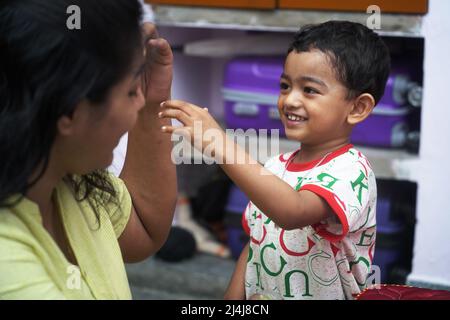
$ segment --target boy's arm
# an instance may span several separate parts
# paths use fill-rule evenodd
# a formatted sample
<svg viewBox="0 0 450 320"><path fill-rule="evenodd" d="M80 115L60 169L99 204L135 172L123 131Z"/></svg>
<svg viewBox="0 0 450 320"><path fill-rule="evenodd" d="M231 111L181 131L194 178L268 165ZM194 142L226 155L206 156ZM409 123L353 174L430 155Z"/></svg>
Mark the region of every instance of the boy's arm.
<svg viewBox="0 0 450 320"><path fill-rule="evenodd" d="M214 155L225 172L256 206L282 228L288 230L300 228L317 223L331 216L333 212L327 202L319 196L309 191L296 191L287 183L269 171L254 160L238 145L229 139L217 123L205 109L196 106L182 101L166 101L159 116L163 118L175 118L185 125L181 129L170 126L163 127L164 132L171 133L175 131L189 135L195 147L202 145L202 149L215 150ZM214 135L216 139L221 138L225 147L212 148L212 143L201 136L193 133L195 121L195 129L201 128L203 133L209 130L216 130ZM245 164L229 162L235 159L245 159ZM235 155L231 160L226 156L231 154Z"/></svg>
<svg viewBox="0 0 450 320"><path fill-rule="evenodd" d="M245 300L246 296L245 289L245 275L248 255L249 249L249 243L247 243L240 256L236 264L236 266L228 287L224 297L225 300Z"/></svg>
<svg viewBox="0 0 450 320"><path fill-rule="evenodd" d="M300 228L317 223L333 215L333 211L325 200L316 194L309 191L296 191L287 183L255 161L250 161L250 156L242 147L227 139L227 144L232 146L236 155L235 159L248 159L245 164L226 164L226 156L223 156L224 160L221 166L225 172L253 202L258 208L274 221L275 224L286 230L290 230Z"/></svg>

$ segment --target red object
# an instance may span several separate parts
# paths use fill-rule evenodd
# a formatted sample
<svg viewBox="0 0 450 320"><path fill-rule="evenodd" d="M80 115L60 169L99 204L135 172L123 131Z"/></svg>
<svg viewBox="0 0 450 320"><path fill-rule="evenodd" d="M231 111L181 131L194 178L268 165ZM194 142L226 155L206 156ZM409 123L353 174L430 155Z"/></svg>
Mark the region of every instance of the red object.
<svg viewBox="0 0 450 320"><path fill-rule="evenodd" d="M365 12L370 5L377 4L380 8L382 13L415 13L424 14L428 12L428 0L398 0L394 1L390 0L379 0L375 1L371 0L343 0L339 1L333 0L317 0L313 1L309 0L279 0L278 3L280 8L289 9L305 9L322 10L345 11L354 11Z"/></svg>
<svg viewBox="0 0 450 320"><path fill-rule="evenodd" d="M359 294L356 298L356 300L450 300L450 291L440 290L433 290L401 285L380 285L378 286L370 287Z"/></svg>
<svg viewBox="0 0 450 320"><path fill-rule="evenodd" d="M178 5L187 6L194 6L217 7L247 8L264 9L275 9L276 5L276 0L145 0L146 3L153 4Z"/></svg>

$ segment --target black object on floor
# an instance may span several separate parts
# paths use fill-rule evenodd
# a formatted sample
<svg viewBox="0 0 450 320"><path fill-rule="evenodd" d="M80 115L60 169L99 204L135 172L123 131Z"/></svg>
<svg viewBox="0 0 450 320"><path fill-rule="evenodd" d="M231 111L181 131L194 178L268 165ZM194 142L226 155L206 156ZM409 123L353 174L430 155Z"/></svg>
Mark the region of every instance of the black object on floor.
<svg viewBox="0 0 450 320"><path fill-rule="evenodd" d="M177 262L186 259L191 258L195 254L196 250L196 242L194 236L188 231L180 227L172 226L168 236L167 240L160 250L156 253L156 257L168 262Z"/></svg>

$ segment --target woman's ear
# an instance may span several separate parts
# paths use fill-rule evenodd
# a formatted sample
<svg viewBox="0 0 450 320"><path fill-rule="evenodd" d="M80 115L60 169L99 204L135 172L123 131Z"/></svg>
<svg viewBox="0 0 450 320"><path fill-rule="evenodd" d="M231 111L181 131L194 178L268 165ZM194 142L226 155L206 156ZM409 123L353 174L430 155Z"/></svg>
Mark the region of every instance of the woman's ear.
<svg viewBox="0 0 450 320"><path fill-rule="evenodd" d="M81 124L82 124L83 120L87 118L89 109L89 103L85 100L78 103L73 112L72 115L65 115L61 117L57 120L57 129L59 134L63 136L70 136L76 133Z"/></svg>
<svg viewBox="0 0 450 320"><path fill-rule="evenodd" d="M372 95L367 93L363 93L355 99L351 110L347 117L347 122L351 125L355 125L365 120L369 116L373 109L375 105L375 101Z"/></svg>
<svg viewBox="0 0 450 320"><path fill-rule="evenodd" d="M75 128L73 118L69 116L65 115L58 119L57 124L58 133L63 136L69 136L73 134Z"/></svg>

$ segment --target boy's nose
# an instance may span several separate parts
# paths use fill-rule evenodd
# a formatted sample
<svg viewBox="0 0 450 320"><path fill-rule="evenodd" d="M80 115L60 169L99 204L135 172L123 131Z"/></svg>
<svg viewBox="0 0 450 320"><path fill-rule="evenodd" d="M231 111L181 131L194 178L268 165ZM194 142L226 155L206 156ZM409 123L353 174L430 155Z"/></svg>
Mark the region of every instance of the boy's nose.
<svg viewBox="0 0 450 320"><path fill-rule="evenodd" d="M293 92L291 92L286 98L284 102L284 108L299 108L303 106L303 101L302 103L301 95L297 93Z"/></svg>

